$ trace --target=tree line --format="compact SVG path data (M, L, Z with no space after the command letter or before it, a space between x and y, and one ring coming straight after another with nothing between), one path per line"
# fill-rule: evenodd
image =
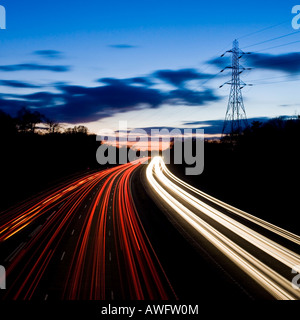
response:
M274 118L264 122L254 121L240 134L235 136L233 141L228 137L215 141L205 142L204 161L204 172L199 176L184 176L184 166L176 165L171 165L171 171L199 189L213 196L250 213L299 234L299 227L295 222L299 220L299 190L300 172L299 168L300 158L300 116Z
M77 173L98 169L99 165L96 160L96 151L99 146L100 142L96 140L96 136L89 133L85 126L76 126L64 129L59 123L49 120L43 115L36 111L23 108L13 117L0 110L0 134L1 138L0 151L0 165L1 187L2 192L0 204L0 211L45 189L52 186L69 176Z
M68 128L64 129L61 124L45 116L37 111L32 111L24 107L18 111L16 116L14 118L0 109L0 133L7 135L13 135L19 133L29 133L33 134L38 133L47 133L52 134L56 133L77 134L88 134L88 130L85 126L79 125L72 128Z

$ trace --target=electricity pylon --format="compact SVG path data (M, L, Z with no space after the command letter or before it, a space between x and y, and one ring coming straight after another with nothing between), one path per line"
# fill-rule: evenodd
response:
M252 68L245 68L240 65L240 59L243 55L251 53L246 53L240 50L238 41L234 39L232 49L225 52L221 57L222 57L228 52L232 54L232 65L224 68L221 72L228 68L232 70L232 77L230 81L224 83L220 88L226 84L230 84L231 86L227 109L224 122L222 133L222 137L229 132L231 138L235 135L240 134L245 127L248 127L248 123L241 90L247 84L243 82L240 78L240 74L245 70L249 70Z

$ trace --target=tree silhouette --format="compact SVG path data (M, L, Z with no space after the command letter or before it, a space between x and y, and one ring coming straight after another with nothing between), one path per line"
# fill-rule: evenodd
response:
M88 134L88 130L87 127L80 125L81 126L76 126L72 128L67 128L65 131L66 134L79 134L86 135Z
M254 121L250 124L252 125L251 128L252 131L256 131L261 127L263 123L259 121Z
M45 117L44 116L44 121L48 127L48 132L51 133L55 133L59 132L61 128L60 124L52 120Z
M18 113L17 118L17 122L19 131L24 132L28 132L35 133L36 126L37 124L42 122L43 116L37 111L31 112L31 111L24 107Z
M11 116L0 110L0 132L1 136L5 136L8 137L17 133L16 121Z
M75 126L73 129L74 133L77 133L86 135L88 132L88 131L87 127L81 125L79 126Z

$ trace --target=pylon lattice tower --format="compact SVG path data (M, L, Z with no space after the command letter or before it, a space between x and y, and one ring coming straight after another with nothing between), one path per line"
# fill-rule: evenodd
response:
M240 50L238 41L234 39L232 49L224 53L221 57L222 57L228 52L232 54L232 65L224 68L221 72L228 68L232 69L232 76L231 80L227 82L220 86L221 87L226 84L230 84L231 86L227 109L226 113L222 132L222 136L223 136L229 133L231 137L240 134L244 128L248 127L248 123L241 90L247 84L243 82L240 78L240 74L245 70L250 70L250 68L245 68L240 65L240 58L245 54L249 54L251 53L246 53Z

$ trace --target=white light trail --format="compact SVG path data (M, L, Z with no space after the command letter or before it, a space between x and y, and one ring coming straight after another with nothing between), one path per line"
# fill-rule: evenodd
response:
M161 157L154 157L147 169L147 178L151 186L156 192L168 205L197 231L214 245L237 265L277 299L291 300L300 299L300 292L292 288L291 282L286 279L277 272L255 257L205 221L199 217L203 214L214 220L232 232L246 240L252 245L258 248L290 268L300 263L300 256L286 248L253 230L197 198L189 192L197 194L231 212L263 227L298 244L300 243L300 237L287 231L235 208L210 196L187 184L173 175L166 167Z

